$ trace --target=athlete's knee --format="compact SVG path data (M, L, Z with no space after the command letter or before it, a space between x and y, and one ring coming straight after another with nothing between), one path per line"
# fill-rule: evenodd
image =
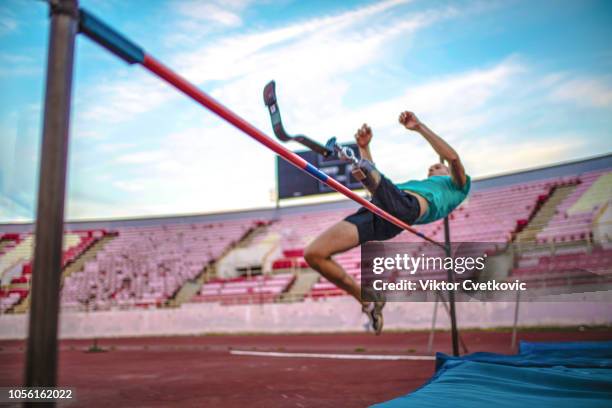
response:
M315 240L305 248L304 253L304 257L307 263L313 268L317 268L321 261L325 260L329 256L321 248Z

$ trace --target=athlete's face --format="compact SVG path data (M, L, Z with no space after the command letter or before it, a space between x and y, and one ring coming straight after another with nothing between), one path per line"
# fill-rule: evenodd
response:
M445 165L440 163L436 163L429 167L428 172L428 177L435 176L439 176L450 175L450 173L449 168Z

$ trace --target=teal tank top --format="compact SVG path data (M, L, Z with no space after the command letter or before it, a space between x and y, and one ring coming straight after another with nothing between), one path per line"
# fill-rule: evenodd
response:
M423 180L411 180L404 183L396 184L399 189L413 192L418 194L428 201L429 207L427 212L414 223L417 224L427 224L443 218L449 214L464 201L468 194L471 186L471 178L466 175L466 184L460 189L452 180L451 176L432 176Z

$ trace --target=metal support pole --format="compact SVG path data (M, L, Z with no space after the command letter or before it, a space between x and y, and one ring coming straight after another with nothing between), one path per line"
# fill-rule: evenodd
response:
M455 301L455 290L449 290L448 292L449 310L451 325L452 347L454 356L459 356L458 330L457 327ZM450 257L452 253L451 249L449 220L448 216L444 218L445 253L446 257ZM448 281L454 285L455 281L454 276L454 271L450 268L447 272ZM440 156L440 162L444 164L444 159Z
M32 387L55 386L57 382L57 339L62 252L63 227L69 126L75 37L77 32L78 0L50 0L50 30L47 69L45 103L38 196L38 200L33 265L29 330L24 378L25 386Z
M453 354L455 356L459 356L458 332L456 318L455 290L448 290L449 311L451 322L451 330ZM451 256L451 247L450 240L449 221L447 216L444 220L445 236L445 248L446 256L449 257ZM455 283L454 275L454 271L450 268L447 272L448 280L451 284Z
M427 352L430 353L433 349L433 345L435 333L435 329L437 316L438 302L438 298L436 295L434 306L431 329L428 341Z
M513 350L515 350L516 345L517 333L517 328L519 312L520 298L520 289L517 293L515 306L514 317L513 327L512 331L511 348Z
M442 291L436 291L436 298L443 306L446 312L450 319L450 310L449 305ZM466 344L461 335L462 334L458 332L458 340L461 347L463 351L466 355L469 351Z

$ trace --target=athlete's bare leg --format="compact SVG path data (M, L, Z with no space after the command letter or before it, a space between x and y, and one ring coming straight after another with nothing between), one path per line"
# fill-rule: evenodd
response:
M344 252L359 245L359 239L357 227L353 224L346 221L340 221L322 233L312 242L308 246L305 250L304 257L309 265L327 279L338 287L344 290L354 297L358 302L362 303L360 286L340 265L331 258L334 254Z

